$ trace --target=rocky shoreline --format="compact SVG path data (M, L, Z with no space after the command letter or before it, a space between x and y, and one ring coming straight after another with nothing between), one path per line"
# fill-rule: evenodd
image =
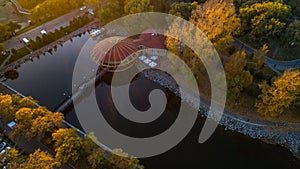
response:
M296 157L300 159L300 124L294 123L281 123L264 120L260 120L244 116L231 112L225 110L219 125L225 126L225 130L229 130L236 131L249 137L255 139L259 139L267 143L272 144L277 144L285 147L289 149ZM184 92L181 96L178 90L177 84L171 82L171 78L166 75L150 69L143 71L143 75L150 80L173 92L177 96L194 108L199 108L199 113L203 116L207 117L209 110L209 101L203 98L200 98L201 104L196 102L195 97L187 92Z

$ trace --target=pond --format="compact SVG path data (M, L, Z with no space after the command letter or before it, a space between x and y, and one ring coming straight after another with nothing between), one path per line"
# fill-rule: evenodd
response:
M161 155L149 158L141 159L146 168L153 169L163 168L182 169L187 168L191 169L208 168L240 169L267 168L274 168L295 169L300 167L300 160L297 160L287 149L274 145L266 144L260 141L251 139L247 137L232 131L225 131L224 127L219 127L212 137L206 143L202 144L198 144L198 137L205 119L199 116L192 130L184 140L173 149ZM65 42L62 47L58 47L56 52L48 53L44 56L22 65L17 69L19 76L16 80L8 80L4 82L25 95L29 95L38 100L41 105L45 105L51 110L55 109L58 105L70 95L72 90L72 77L73 69L81 48L90 37L86 34L69 41ZM160 118L153 122L143 125L139 125L132 123L121 117L112 102L110 90L110 84L111 74L107 73L96 87L98 105L106 119L115 129L125 134L136 137L148 137L162 132L168 128L176 118L178 113L178 107L182 101L171 92L152 82L141 75L136 76L131 83L130 90L131 101L136 108L140 110L147 110L150 106L147 100L150 91L154 89L161 89L167 94L168 103L165 112ZM79 128L81 128L73 109L66 113L66 120Z

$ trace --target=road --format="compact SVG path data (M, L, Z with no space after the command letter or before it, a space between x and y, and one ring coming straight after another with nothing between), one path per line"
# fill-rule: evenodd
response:
M56 30L54 29L59 29L60 27L64 27L68 26L73 17L77 17L82 15L86 12L85 11L81 11L78 9L67 14L57 18L44 24L33 29L27 32L12 38L4 42L5 47L7 50L11 50L13 48L18 49L24 47L25 44L21 42L20 42L23 38L27 38L28 40L32 39L33 41L37 36L41 36L40 30L45 30L48 32L53 32Z
M274 60L270 58L267 56L265 56L265 64L274 71L279 74L281 74L281 71L286 71L284 70L295 68L300 69L300 59L293 60L289 61L282 61ZM234 45L239 47L244 50L248 53L251 54L253 54L257 51L248 45L235 38L234 41Z

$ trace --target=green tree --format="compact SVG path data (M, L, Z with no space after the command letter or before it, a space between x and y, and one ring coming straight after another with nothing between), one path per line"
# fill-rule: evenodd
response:
M16 123L17 123L15 128L14 130L14 134L19 135L24 135L28 140L35 138L39 140L43 138L47 133L51 133L57 128L61 126L64 117L62 113L53 113L49 111L45 108L43 107L39 107L37 108L22 108L16 112L15 119Z
M232 44L233 40L232 35L239 32L240 26L240 19L237 17L234 4L231 0L228 1L210 0L202 4L198 5L197 9L192 12L191 21L202 30L205 35L212 41L216 48L219 52L223 52L227 50Z
M3 43L0 43L0 51L3 51L5 48Z
M93 150L91 154L87 157L88 163L91 165L92 169L95 169L100 168L105 165L106 165L106 160L104 156L105 155L105 151L101 148L96 148L98 149Z
M61 128L53 133L52 135L54 143L56 155L56 160L61 162L64 163L65 163L70 159L75 162L77 161L80 155L80 150L82 147L82 141L80 137L78 135L75 129L65 129Z
M123 169L139 168L144 168L143 166L139 164L139 160L136 158L132 156L131 157L121 149L114 149L110 159L110 161L114 166L118 168Z
M191 17L192 11L195 10L198 4L197 2L190 3L180 2L176 2L171 5L171 8L169 12L170 14L178 16L183 18L187 20Z
M289 41L294 41L300 43L300 20L294 20L292 23L291 22L287 28L287 35L289 39Z
M238 51L231 56L230 61L230 62L225 65L225 70L226 74L228 91L227 90L227 95L230 100L236 100L240 95L241 91L242 91L246 88L251 85L253 81L253 77L250 73L249 71L245 71L244 69L247 63L245 51L240 50L242 51Z
M21 164L21 168L26 169L53 169L60 166L61 165L59 161L58 163L49 153L41 151L40 149L39 149L34 152L34 153L29 155L29 157L25 162Z
M259 113L267 118L271 118L276 117L280 115L299 97L300 91L300 72L297 70L288 70L284 72L282 76L278 77L270 87L266 82L262 82L259 86L262 91L261 96L260 94L257 101L255 105L257 109L258 113Z
M9 31L13 34L15 34L15 31L19 29L21 29L21 25L20 25L15 22L10 21L7 25L9 27Z
M10 29L8 25L4 24L0 24L0 42L2 42L9 38L11 35Z
M98 13L99 16L102 23L105 24L106 24L110 22L123 16L124 14L124 5L125 5L123 0L106 0L106 1L102 7L100 9Z
M67 0L45 0L44 2L34 7L31 11L30 17L33 22L44 22L49 20L50 19L60 16L69 12L74 9L78 8L82 6L85 0L71 0L73 1Z
M153 7L150 3L150 0L125 0L125 4L124 9L125 14L132 14L144 12L151 12L153 11Z
M242 23L242 30L245 32L250 32L250 39L253 41L263 41L271 37L279 36L283 29L285 28L286 22L289 16L291 16L291 10L290 6L282 4L283 3L277 2L265 2L261 3L257 3L247 6L243 7L239 10Z

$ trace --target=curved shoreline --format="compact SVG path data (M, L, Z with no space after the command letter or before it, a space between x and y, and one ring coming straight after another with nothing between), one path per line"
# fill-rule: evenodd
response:
M261 120L253 118L248 117L225 110L224 111L220 124L224 126L226 130L230 130L235 131L254 139L259 139L269 144L275 144L283 146L289 149L294 155L296 157L300 160L300 124L296 123L284 123L274 122L266 120ZM209 108L209 102L204 98L200 97L201 103L202 104L195 102L195 97L191 94L186 93L181 95L177 88L177 84L171 83L168 77L150 69L143 71L143 75L150 80L170 90L177 96L194 108L199 108L199 113L203 116L208 116Z

